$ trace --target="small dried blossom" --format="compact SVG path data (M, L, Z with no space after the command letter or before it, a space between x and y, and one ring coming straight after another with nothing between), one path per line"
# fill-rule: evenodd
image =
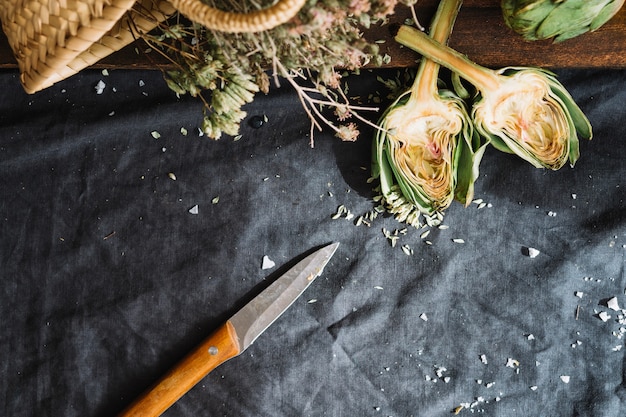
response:
M355 123L348 123L350 124L340 125L335 135L343 141L356 141L360 133Z
M335 115L339 121L345 121L351 117L352 117L352 112L348 106L344 105L340 105L335 107L334 111Z

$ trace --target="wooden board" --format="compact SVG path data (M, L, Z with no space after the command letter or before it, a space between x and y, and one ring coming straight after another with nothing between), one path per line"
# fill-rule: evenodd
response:
M534 66L558 68L626 68L626 7L598 30L557 44L547 41L528 42L505 25L498 0L466 0L457 19L449 44L475 61L483 65L494 68L515 65ZM414 65L416 54L401 47L393 41L387 27L382 26L369 31L366 35L370 39L387 39L384 45L392 59L391 66L402 67ZM438 2L437 0L418 0L416 10L418 18L424 27L428 24ZM408 10L402 7L390 21L400 23L412 15Z
M539 66L549 68L626 68L626 6L613 19L598 30L558 44L553 44L549 41L527 42L508 28L502 18L499 0L466 0L456 22L450 45L477 62L488 67L499 67L513 65ZM143 42L139 41L104 59L94 67L101 68L122 68L153 69L158 66L168 66L167 61L156 54L151 54L150 59L140 52L147 48ZM366 37L373 41L385 41L380 44L381 50L392 57L391 62L385 66L397 68L413 66L419 55L398 45L393 39L388 24L371 28L366 33ZM427 25L437 5L438 0L418 0L415 8L417 17L423 25ZM16 68L17 64L4 34L0 34L0 68ZM390 18L390 23L401 23L412 14L407 7L399 6L395 15Z

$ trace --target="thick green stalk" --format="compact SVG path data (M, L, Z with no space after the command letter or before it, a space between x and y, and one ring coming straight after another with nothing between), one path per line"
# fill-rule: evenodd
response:
M395 39L397 42L412 49L433 61L457 73L482 91L493 91L497 89L501 82L501 76L489 69L479 66L460 53L432 39L428 36L420 31L408 26L404 25L400 27ZM445 3L454 0L441 0Z
M430 37L441 44L446 44L452 32L453 26L463 1L464 0L441 0L431 23ZM411 99L427 100L433 96L437 90L437 82L440 65L432 60L425 58L421 60L414 83L411 89Z

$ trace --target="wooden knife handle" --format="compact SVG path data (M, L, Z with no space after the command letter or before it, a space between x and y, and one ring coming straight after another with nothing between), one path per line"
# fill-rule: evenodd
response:
M217 366L241 353L237 336L231 323L227 321L195 349L122 412L118 417L148 417L159 416Z

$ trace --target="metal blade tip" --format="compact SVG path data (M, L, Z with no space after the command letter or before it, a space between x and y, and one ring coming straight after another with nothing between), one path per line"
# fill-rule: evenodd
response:
M245 349L291 305L322 272L324 268L335 252L340 243L335 242L315 251L302 260L279 278L233 316L230 321L234 327L241 344L241 352Z

